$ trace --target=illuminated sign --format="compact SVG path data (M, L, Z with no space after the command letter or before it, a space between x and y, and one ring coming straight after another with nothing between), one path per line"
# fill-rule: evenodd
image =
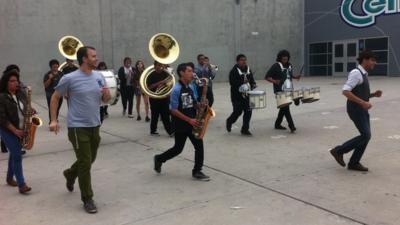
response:
M376 23L376 17L383 15L397 14L400 13L400 0L362 0L362 14L358 14L353 11L353 4L358 0L342 0L340 11L340 14L343 20L348 24L352 26L361 28L371 26Z

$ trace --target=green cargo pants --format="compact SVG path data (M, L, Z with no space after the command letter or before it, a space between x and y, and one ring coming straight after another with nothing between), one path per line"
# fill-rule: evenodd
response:
M91 174L90 172L92 163L95 161L99 144L101 139L99 133L99 127L86 127L84 128L68 128L68 134L69 140L72 144L76 155L77 160L70 168L66 170L66 175L68 180L72 180L74 181L78 176L78 180L81 193L81 198L84 202L93 198L93 191L91 185Z

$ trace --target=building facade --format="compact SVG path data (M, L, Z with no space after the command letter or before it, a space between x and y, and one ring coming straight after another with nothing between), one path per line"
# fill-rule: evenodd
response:
M356 67L358 53L364 49L371 49L377 56L377 65L370 75L381 76L400 76L400 23L398 22L400 18L400 0L382 0L378 1L370 0L331 0L327 1L313 0L305 0L305 23L304 27L305 31L305 63L307 70L307 74L314 76L343 76Z

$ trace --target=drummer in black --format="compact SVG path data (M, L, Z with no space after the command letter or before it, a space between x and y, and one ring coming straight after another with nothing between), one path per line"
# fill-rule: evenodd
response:
M292 79L300 79L300 75L294 77L291 63L289 62L290 58L290 53L286 50L281 50L277 55L276 63L274 63L265 75L265 79L270 82L273 83L274 93L286 91L293 91ZM278 116L275 122L275 129L282 130L286 130L286 127L282 126L283 117L285 117L291 132L295 132L296 130L290 111L289 105L284 107L281 107L279 111ZM300 102L295 102L296 106Z
M170 109L174 119L173 120L176 132L175 133L175 143L173 147L161 154L154 156L154 170L159 174L161 171L162 164L180 154L184 147L187 138L189 138L193 145L195 150L195 160L194 167L192 171L192 175L194 179L205 181L209 181L211 179L202 172L204 157L204 151L203 140L195 138L192 132L193 126L199 126L200 124L196 119L196 109L198 104L198 97L192 83L193 77L193 69L189 63L183 63L178 66L177 71L179 78L179 83L176 83L171 94Z
M171 125L171 120L170 116L169 103L170 100L169 97L159 99L149 96L150 107L151 111L150 134L158 137L157 126L160 115L166 132L171 136L172 136L174 132ZM146 80L147 85L151 91L156 91L156 89L167 83L169 75L165 70L164 72L165 65L161 64L160 62L154 61L154 71L148 77L147 82Z
M360 53L358 60L359 64L357 68L354 69L350 72L347 80L343 87L343 94L347 99L347 112L350 118L353 122L360 133L360 135L353 138L342 144L330 150L330 152L337 162L343 167L346 165L343 159L343 155L354 149L353 153L350 159L347 167L349 170L368 171L368 168L363 166L360 161L371 137L370 117L368 111L372 106L369 100L372 97L381 97L383 91L379 90L371 93L368 78L368 72L374 68L376 64L376 57L370 50L365 50Z
M245 55L239 54L236 58L237 63L231 70L229 76L229 82L231 87L230 91L231 95L231 100L233 108L232 114L227 118L226 123L226 128L228 132L231 132L231 128L233 123L235 123L241 114L244 113L243 118L243 122L241 130L241 134L246 136L250 136L252 135L249 130L249 125L251 118L252 114L252 110L250 107L249 97L246 92L252 90L256 87L256 83L253 76L252 72L247 64L247 59Z

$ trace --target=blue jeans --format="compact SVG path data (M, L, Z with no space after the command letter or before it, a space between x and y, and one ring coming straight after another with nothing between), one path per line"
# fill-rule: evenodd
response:
M360 135L353 138L349 140L340 146L336 147L338 154L344 154L349 152L354 149L353 155L350 157L349 165L355 165L359 163L364 152L368 144L371 137L370 118L368 111L360 108L354 108L350 107L347 111L350 118L354 123L356 127L360 133Z
M25 183L23 174L22 161L22 153L21 155L22 147L19 138L6 129L4 128L0 128L0 134L2 139L6 146L9 151L10 156L9 157L8 165L7 180L11 180L15 176L19 187L22 187Z

